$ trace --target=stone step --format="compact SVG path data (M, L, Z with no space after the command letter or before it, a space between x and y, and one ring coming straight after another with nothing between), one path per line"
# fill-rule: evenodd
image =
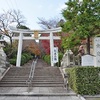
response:
M41 80L37 79L33 79L33 82L63 82L63 80L61 79L57 80L57 79L46 80L46 79ZM29 79L23 80L18 80L14 79L16 80L2 80L0 83L3 82L25 82Z
M62 76L34 76L34 79L62 79ZM2 79L28 79L28 76L11 76L7 77L7 76Z
M5 75L4 78L28 78L28 76L11 76Z
M49 81L45 82L44 81L38 82L34 82L34 81L31 83L36 84L63 84L63 82L47 82ZM24 81L26 82L21 81L17 82L19 81L15 82L16 81L12 82L14 81L8 82L3 82L5 81L2 82L1 80L0 84L24 84L28 82Z
M34 84L31 86L36 87L64 87L64 85L62 84Z
M61 74L60 76L54 76L50 75L48 76L34 76L34 78L62 78ZM28 78L28 76L5 76L4 79L7 78L7 79L10 78Z
M19 73L21 72L13 73L11 71L10 75L9 73L5 74L8 76L20 76L29 75L29 73Z
M28 85L26 84L0 84L0 87L28 87Z
M47 80L56 79L54 80L59 79L57 80L62 79L64 78L60 77L35 77L32 79L44 80L42 79L46 80L45 79Z
M50 78L44 77L34 77L33 80L63 80L63 78L59 77L48 77ZM30 78L16 78L14 77L10 78L6 78L6 77L3 79L1 80L7 80L5 81L10 80L28 80Z
M57 75L61 76L61 74L50 74L41 73L37 74L33 74L36 76L59 76Z
M64 100L69 100L69 95L70 96L75 96L75 98L76 98L77 94L75 93L64 93L66 92L62 93L37 93L29 92L31 93L27 92L23 92L25 93L0 93L0 96L8 96L12 97L25 96L23 97L28 96L28 97L31 96L35 97L33 96L37 97L35 96L39 97L40 96L45 97L50 96L48 97L55 96L57 97L62 96L60 98L63 96L67 96L68 98L66 99L65 97ZM80 99L76 99L75 100L79 100ZM84 100L86 99L82 99L80 100ZM23 98L19 99L21 100ZM34 100L33 98L32 100ZM44 99L45 99L45 98L44 97ZM50 100L51 100L51 99L50 98ZM53 100L54 100L54 99L53 98ZM71 98L71 100L72 100L72 99Z
M30 86L35 87L64 87L64 85L62 84L33 84ZM0 87L28 87L28 84L0 84Z
M33 82L63 82L63 80L57 80L51 79L53 80L33 80ZM29 80L2 80L0 83L4 82L8 83L6 82L27 82Z
M54 76L58 76L62 74L58 72L59 73L55 72L57 73L51 72L35 72L34 75L38 76L36 75L40 76L38 75L42 76L40 75L45 76L49 75ZM30 72L25 73L27 72L18 72L14 73L11 72L6 74L8 76L24 76L25 74L25 76L30 74Z
M15 78L20 79L26 79L30 76L29 75L25 75L20 77L21 76L10 76L8 77L7 75L2 78L4 79L11 79Z

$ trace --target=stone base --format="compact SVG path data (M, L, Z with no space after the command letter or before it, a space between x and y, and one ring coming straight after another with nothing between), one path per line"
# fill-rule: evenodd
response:
M6 69L2 68L0 68L0 77L1 77L3 73L4 73Z

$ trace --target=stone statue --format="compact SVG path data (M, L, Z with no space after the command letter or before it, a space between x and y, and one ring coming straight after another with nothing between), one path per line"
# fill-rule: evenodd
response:
M62 67L66 67L70 66L72 62L70 57L74 54L73 53L71 50L67 50L63 56L61 64Z

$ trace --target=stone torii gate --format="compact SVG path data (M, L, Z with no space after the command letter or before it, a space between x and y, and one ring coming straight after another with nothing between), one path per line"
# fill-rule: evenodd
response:
M37 40L35 39L42 40L50 40L50 48L51 62L51 66L54 66L53 58L53 54L54 44L53 40L60 40L60 36L53 36L53 33L61 32L61 27L52 29L44 30L31 30L17 29L10 29L10 32L19 34L19 36L13 36L12 39L15 40L19 40L18 47L17 57L16 66L19 67L20 67L21 62L21 58L22 48L23 40L34 40L32 39ZM47 37L45 36L42 37L38 35L43 33L51 34ZM29 35L31 36L24 36L24 34L33 34L34 32L34 36Z

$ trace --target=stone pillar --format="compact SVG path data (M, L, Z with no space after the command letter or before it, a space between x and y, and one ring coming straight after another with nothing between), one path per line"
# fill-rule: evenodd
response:
M53 59L53 50L54 46L53 39L53 34L54 33L50 32L50 50L51 62L51 66L54 66Z
M16 66L19 67L20 67L21 61L21 57L22 49L23 37L23 33L20 33L19 38L18 48L17 57L17 61Z
M70 58L69 49L67 52L67 66L70 66Z

